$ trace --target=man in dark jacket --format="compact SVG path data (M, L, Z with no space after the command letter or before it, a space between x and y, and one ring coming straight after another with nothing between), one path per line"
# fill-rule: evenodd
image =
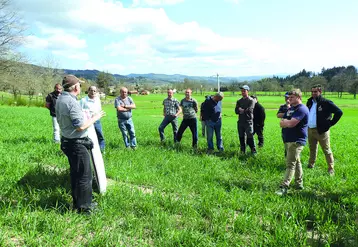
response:
M321 85L316 85L311 88L312 97L308 99L307 106L310 110L309 114L308 129L308 139L310 151L310 155L308 167L313 168L315 164L317 153L317 147L319 143L325 155L326 161L328 165L328 171L330 175L334 175L334 159L333 154L330 147L330 127L336 124L344 113L331 101L321 96L322 90Z
M213 138L214 133L215 131L217 148L219 152L223 152L224 150L221 131L222 123L222 106L221 102L225 96L222 92L218 92L213 96L210 97L205 100L201 107L201 112L202 120L205 121L206 127L208 148L207 153L212 154L214 149Z
M256 153L256 149L253 136L254 131L253 128L253 110L255 106L255 101L248 94L249 90L250 90L249 86L245 85L240 87L242 96L243 97L236 102L235 112L238 116L237 128L239 136L240 144L240 150L242 154L245 154L246 148L245 137L246 135L246 140L251 150L251 153L255 155Z
M52 116L53 134L53 141L56 143L60 143L60 129L59 125L57 121L55 110L56 102L58 98L61 94L62 90L62 88L61 84L57 83L54 88L54 91L48 94L46 98L46 108L48 108L50 112L51 118Z
M253 112L254 119L253 120L253 127L254 131L253 135L256 134L257 134L258 138L258 145L259 147L263 147L264 141L264 137L263 133L264 127L264 123L266 116L264 107L259 103L257 97L255 96L251 96L251 98L253 98L255 102L255 106Z

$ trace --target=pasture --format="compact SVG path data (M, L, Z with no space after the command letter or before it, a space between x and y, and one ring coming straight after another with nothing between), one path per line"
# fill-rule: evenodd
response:
M331 130L331 144L335 158L336 176L329 177L323 154L320 149L315 169L307 169L308 147L304 148L301 159L304 169L304 191L291 190L287 196L281 198L275 194L285 170L284 153L279 124L276 114L279 105L283 103L283 97L271 96L260 96L259 101L266 109L265 146L259 150L256 157L238 155L239 145L236 127L237 117L234 112L235 102L241 94L226 93L223 103L223 126L222 130L225 150L223 154L206 155L206 141L199 133L199 144L197 152L191 149L191 135L188 128L185 133L180 147L174 149L170 124L165 131L168 142L161 146L157 129L162 119L162 101L166 95L132 96L138 108L133 112L138 144L138 149L134 151L126 150L117 123L115 110L112 104L103 106L108 116L101 119L107 144L104 157L109 186L105 195L94 194L100 210L90 217L79 215L71 211L71 203L68 162L58 145L52 143L52 126L48 110L44 108L0 106L0 172L0 246L244 246L358 246L358 155L356 148L358 141L358 105L356 100L331 98L344 112L343 117ZM205 96L193 94L200 104ZM183 99L184 95L175 95L178 100Z

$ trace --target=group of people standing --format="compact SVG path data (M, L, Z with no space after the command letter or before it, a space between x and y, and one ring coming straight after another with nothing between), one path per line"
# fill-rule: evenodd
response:
M302 93L299 89L295 89L285 94L286 104L281 106L277 114L277 118L281 118L280 125L282 129L282 136L285 147L286 167L286 173L278 191L276 193L280 195L286 195L294 175L295 179L295 189L303 190L303 171L300 156L308 137L308 141L310 152L309 157L308 168L314 168L317 156L318 143L319 143L325 156L328 167L328 175L334 175L334 160L332 151L330 147L330 127L334 126L339 120L344 113L331 101L322 97L322 89L321 85L314 85L311 89L311 96L308 100L306 105L302 104Z
M87 133L87 128L94 124L101 152L105 151L105 142L100 120L105 114L102 110L100 100L97 96L97 89L94 85L89 87L87 96L77 102L77 97L81 92L81 81L73 75L66 75L63 79L62 85L56 83L54 92L50 93L46 99L46 106L50 111L54 132L54 142L61 142L61 149L69 159L73 206L79 213L90 213L95 206L92 202L92 175L88 150L93 147ZM276 117L281 118L282 136L285 148L286 166L286 172L277 194L286 194L294 175L296 189L303 189L302 165L300 161L300 154L308 138L310 153L308 168L314 168L316 159L318 142L322 148L327 161L329 174L334 175L334 160L330 145L330 134L329 129L338 122L343 113L333 102L322 97L322 90L321 85L312 87L312 97L308 99L307 106L302 104L302 92L297 88L285 94L285 104L280 107ZM173 97L174 91L169 89L163 103L163 112L164 118L158 129L161 142L165 142L164 130L168 124L172 124L174 143L179 144L185 130L189 127L192 134L192 147L197 149L198 139L198 125L197 121L198 103L192 96L192 89L185 89L185 97L180 102ZM254 96L249 96L249 87L245 85L240 88L242 96L236 103L235 112L238 116L237 128L240 142L240 153L245 154L247 144L250 148L254 156L257 152L253 135L258 134L258 146L262 147L264 143L263 131L265 118L265 110ZM202 133L207 139L207 153L212 153L214 149L213 135L216 134L216 145L219 152L223 152L224 148L221 132L222 120L222 102L224 95L221 91L211 96L207 96L205 100L200 106L200 119L206 131ZM128 88L122 87L114 103L117 113L118 125L123 137L124 143L127 148L136 149L137 144L132 116L132 110L136 108L134 101L128 94ZM183 112L183 119L178 129L178 116ZM91 115L86 119L82 111L88 111Z

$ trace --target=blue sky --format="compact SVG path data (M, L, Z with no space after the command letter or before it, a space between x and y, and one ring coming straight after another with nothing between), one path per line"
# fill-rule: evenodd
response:
M95 69L119 74L140 73L156 73L210 76L217 73L226 76L247 76L256 75L293 74L303 69L318 72L324 67L358 65L358 1L350 0L236 0L139 0L114 1L92 0L12 0L27 26L26 42L20 50L26 55L31 63L43 65L49 61L56 67L70 69Z

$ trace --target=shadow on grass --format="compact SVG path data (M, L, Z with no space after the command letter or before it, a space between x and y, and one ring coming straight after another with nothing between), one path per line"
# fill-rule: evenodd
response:
M14 208L20 205L25 208L27 207L32 208L40 208L45 210L50 209L55 209L61 213L67 212L71 208L68 200L70 191L70 178L68 169L61 169L54 167L50 167L38 166L38 167L26 173L8 193L5 197L7 202L11 204Z

